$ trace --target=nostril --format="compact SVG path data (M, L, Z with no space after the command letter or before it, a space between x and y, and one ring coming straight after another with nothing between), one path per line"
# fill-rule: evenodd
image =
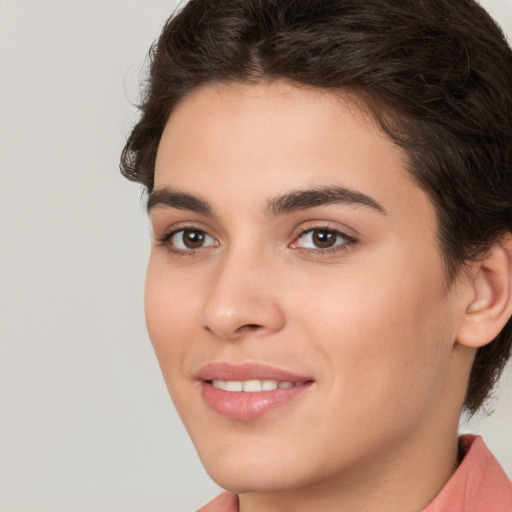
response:
M258 324L248 324L241 326L238 330L239 332L250 331L254 331L262 328L262 326Z

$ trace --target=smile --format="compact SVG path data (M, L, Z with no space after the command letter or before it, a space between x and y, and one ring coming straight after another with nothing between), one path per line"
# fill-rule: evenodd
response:
M251 393L281 389L290 388L304 384L304 381L295 382L287 381L279 381L272 379L267 379L261 380L257 379L241 381L214 379L210 382L214 388L230 392L246 392Z
M206 364L198 373L196 377L201 383L200 389L203 402L211 411L224 418L248 421L259 419L271 411L281 410L285 411L289 407L294 407L314 384L314 380L309 376L266 365L256 364L251 363L238 365L224 362Z

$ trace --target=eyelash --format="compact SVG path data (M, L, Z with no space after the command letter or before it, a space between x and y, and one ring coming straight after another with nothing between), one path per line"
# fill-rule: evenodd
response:
M192 226L188 227L184 227L177 229L175 229L165 234L161 237L157 237L156 239L159 245L167 248L168 252L175 256L184 257L193 257L198 255L198 251L206 249L208 247L200 247L196 249L182 249L175 247L170 243L172 238L176 235L181 232L191 232L200 233L205 236L212 238L202 229L196 228Z
M294 240L290 246L295 244L299 240L309 233L318 232L328 232L332 234L336 237L340 237L344 240L331 247L322 249L320 248L311 248L299 247L294 249L299 249L304 253L314 255L329 256L335 253L344 252L357 243L356 239L339 230L329 226L321 226L316 225L312 226L307 226L301 229L294 239Z
M304 253L314 255L327 256L347 250L358 242L356 239L340 231L329 226L319 226L307 226L300 230L294 238L293 242L288 246L295 250L299 250ZM209 247L200 247L196 249L182 249L174 247L170 242L173 237L181 232L194 232L213 239L204 230L193 227L181 227L183 228L173 230L156 239L160 246L165 246L172 255L180 257L192 257L197 256L199 252ZM316 248L294 247L292 246L307 234L315 231L319 232L323 231L328 232L336 237L340 237L344 240L331 247L325 248Z

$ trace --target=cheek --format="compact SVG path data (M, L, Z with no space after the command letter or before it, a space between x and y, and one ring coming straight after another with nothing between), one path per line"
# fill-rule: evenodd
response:
M168 374L173 374L172 369L180 366L187 346L187 339L191 338L189 331L192 324L191 313L195 298L194 293L190 293L188 288L173 278L173 273L168 270L165 265L159 262L157 257L151 255L146 275L145 292L145 313L147 329L157 357L167 382Z
M195 387L190 386L190 376L187 370L187 359L197 340L195 306L198 300L198 294L194 282L180 282L178 273L174 272L163 262L159 261L159 258L152 255L149 262L146 276L145 295L145 312L147 328L164 380L171 398L180 416L184 419L195 415L196 400Z
M321 352L329 367L330 390L340 396L332 397L339 403L349 404L354 414L381 411L385 414L399 413L410 404L416 404L416 412L423 410L432 402L441 385L444 371L449 362L452 339L449 306L443 299L443 277L437 266L433 269L409 268L404 273L405 263L400 263L395 250L394 266L389 264L380 267L377 262L366 266L366 272L346 274L336 282L333 278L322 287L309 289L315 290L305 302L306 306L300 317L311 319L304 326L306 337L312 341L316 353Z

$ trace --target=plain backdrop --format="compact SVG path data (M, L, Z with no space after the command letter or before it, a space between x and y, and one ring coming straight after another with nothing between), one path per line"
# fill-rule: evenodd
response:
M146 333L143 314L143 281L149 246L149 223L141 206L141 188L121 178L117 162L126 137L137 116L135 108L147 50L177 2L169 0L0 0L0 512L174 512L195 510L219 491L203 470L170 402ZM494 415L461 427L482 434L512 477L512 372L510 368L501 385ZM488 0L485 4L508 33L512 34L512 0Z

